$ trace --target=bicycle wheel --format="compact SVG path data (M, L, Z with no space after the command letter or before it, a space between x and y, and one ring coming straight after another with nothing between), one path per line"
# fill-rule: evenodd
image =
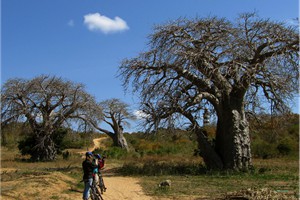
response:
M101 194L103 194L103 192L106 192L107 187L106 189L103 178L101 173L99 173L99 186L101 190Z
M100 200L98 196L94 186L96 184L93 183L90 188L90 196L92 200Z
M92 200L100 200L100 199L96 193L95 192L93 188L91 188L90 192L90 196Z
M98 188L97 187L97 186L94 182L91 188L91 196L92 200L103 200L102 196Z

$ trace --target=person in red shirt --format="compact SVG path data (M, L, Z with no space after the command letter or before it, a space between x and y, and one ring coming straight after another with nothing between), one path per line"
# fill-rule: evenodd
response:
M102 168L103 170L105 163L105 157L101 158L103 157L99 154L96 154L95 157L96 158L98 159L98 171L99 181L99 185L101 192L102 195L104 191L105 193L107 188L105 187L101 171Z

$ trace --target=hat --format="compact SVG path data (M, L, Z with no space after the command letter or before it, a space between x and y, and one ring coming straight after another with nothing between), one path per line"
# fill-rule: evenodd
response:
M92 152L86 152L86 156L93 156Z

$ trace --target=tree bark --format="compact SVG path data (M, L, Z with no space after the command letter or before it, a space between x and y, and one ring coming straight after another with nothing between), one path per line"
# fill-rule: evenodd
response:
M104 129L98 127L97 129L103 132L109 136L113 141L113 146L119 147L126 150L126 151L130 151L129 150L126 138L124 136L123 129L122 127L114 128L114 133Z
M118 133L120 134L114 134L113 140L114 146L116 146L121 147L121 148L126 150L127 151L129 150L128 145L126 139L123 134L122 132L122 134Z
M49 134L41 134L43 135L38 135L36 139L36 144L33 148L32 155L31 159L35 161L52 161L56 158L57 152L55 146L55 144Z
M222 169L223 167L223 163L219 156L214 149L212 144L207 140L207 138L204 133L204 132L205 131L198 127L195 131L196 133L198 145L198 149L200 150L200 155L203 159L208 169Z
M219 156L223 162L224 169L244 170L248 170L252 164L250 143L249 126L248 122L245 116L244 109L241 102L235 102L231 105L227 103L223 104L225 106L221 113L219 113L217 125L216 142L216 151Z
M115 146L122 147L120 148L127 150L125 151L129 151L129 150L126 138L124 136L123 132L123 128L121 127L119 127L117 131L116 131L114 135L113 133L113 139L112 137L114 145Z
M200 151L200 155L202 156L207 167L211 169L231 169L235 170L240 171L248 170L252 165L251 151L250 142L249 125L245 115L243 103L243 99L239 97L233 95L228 98L224 99L221 103L221 108L216 109L218 117L217 128L215 142L214 144L210 144L205 135L203 131L199 126L196 130L198 145Z

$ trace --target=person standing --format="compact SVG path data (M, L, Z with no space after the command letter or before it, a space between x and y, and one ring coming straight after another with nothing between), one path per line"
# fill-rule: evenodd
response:
M108 188L106 188L104 183L102 174L100 170L104 167L105 163L105 157L101 158L103 157L99 154L96 154L95 157L98 161L98 174L97 172L98 177L97 177L99 185L101 192L102 195L104 191L105 193L106 191L106 189Z
M97 163L94 163L93 160L93 156L92 152L86 152L86 157L84 161L82 163L83 175L84 187L83 196L83 200L88 200L89 198L90 193L90 189L92 185L93 181L93 170L98 167Z

